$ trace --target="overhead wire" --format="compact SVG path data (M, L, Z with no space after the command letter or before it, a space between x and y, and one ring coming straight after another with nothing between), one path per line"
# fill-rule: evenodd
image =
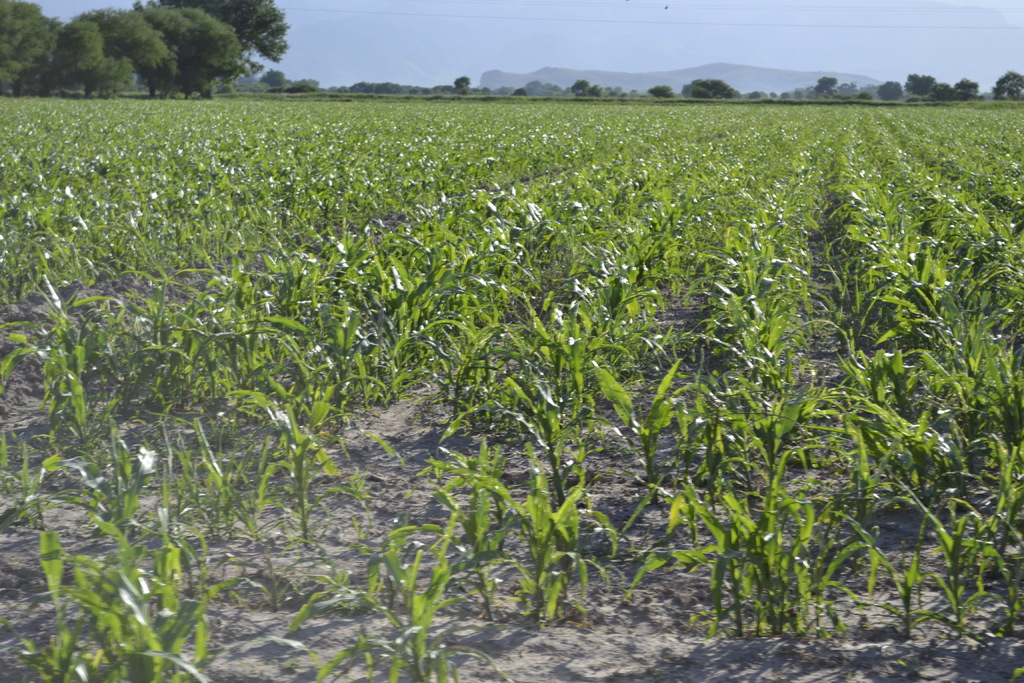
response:
M889 5L830 6L791 4L725 4L669 2L670 8L675 9L753 10L766 11L789 10L800 10L810 12L839 12L928 13L974 13L987 11L1005 13L1019 13L1024 11L1023 6L1007 7L924 6L904 7ZM426 5L439 5L446 4L496 7L519 6L568 7L585 9L589 8L606 7L635 8L640 7L664 7L665 1L626 0L589 2L566 0L501 0L497 2L482 2L478 0L390 0L390 2L402 2ZM328 11L329 8L302 8L304 9ZM329 11L346 11L333 8Z
M667 20L609 19L578 17L533 17L407 12L321 8L281 7L282 10L384 16L431 18L472 19L512 21L629 24L656 25L702 26L773 28L816 28L915 30L939 29L946 30L1021 30L1022 27L1013 25L987 26L890 24L835 24L795 23ZM670 9L671 0L665 9Z

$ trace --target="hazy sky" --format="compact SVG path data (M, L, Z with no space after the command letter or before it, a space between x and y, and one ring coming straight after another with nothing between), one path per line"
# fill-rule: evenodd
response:
M968 76L988 88L997 76L1009 69L1024 71L1024 28L1024 4L1010 0L957 0L945 3L922 0L677 0L276 0L291 25L289 53L278 66L290 78L315 78L325 85L343 85L362 80L434 85L467 74L475 83L486 69L527 72L546 66L623 71L666 71L715 62L730 62L771 68L838 71L901 81L907 73L929 73L949 82ZM83 11L104 7L130 8L132 0L42 0L43 14L66 20Z

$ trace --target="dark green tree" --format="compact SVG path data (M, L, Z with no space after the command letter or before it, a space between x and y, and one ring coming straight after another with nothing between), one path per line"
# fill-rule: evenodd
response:
M957 82L953 87L955 91L956 99L962 101L972 101L980 98L980 84L965 78Z
M820 77L814 88L815 93L820 96L827 97L835 94L838 83L838 79L834 77L826 77Z
M84 88L87 97L95 93L104 77L104 71L109 70L110 65L105 63L102 34L98 25L90 21L77 19L59 28L53 56L53 68L57 83L62 86L71 87L81 84ZM125 82L131 73L130 66L121 79Z
M739 97L739 92L737 91L724 81L719 79L697 79L682 88L682 96L700 99L733 99Z
M993 94L996 99L1003 99L1020 100L1024 91L1024 75L1013 71L1008 71L998 79L993 90Z
M902 99L904 92L903 87L899 82L893 81L888 81L878 87L878 98L884 101L897 101Z
M0 0L0 92L5 84L11 84L14 96L20 96L33 87L46 88L45 80L50 70L50 57L55 44L58 22L43 15L37 4L12 0Z
M672 98L674 93L672 87L667 85L657 85L649 88L648 93L652 96L658 98Z
M929 99L941 102L947 102L957 100L957 93L953 86L944 82L936 82L931 88L928 95Z
M454 84L456 92L460 95L468 95L471 82L469 76L462 76L455 79Z
M578 79L570 88L571 93L578 97L588 96L591 86L591 85L587 79Z
M105 56L109 58L129 60L132 70L147 83L153 76L173 70L175 57L164 41L163 37L145 18L142 12L110 9L92 10L76 18L89 21L98 25L103 38Z
M907 78L904 88L908 95L926 96L930 93L932 86L936 83L936 79L932 76L915 74L910 74Z
M147 80L152 96L159 90L166 94L181 92L188 96L194 93L207 97L211 97L213 83L218 80L233 80L247 71L242 47L231 28L202 11L195 9L172 9L156 6L149 6L140 10L148 23L160 32L175 58L169 68L153 72Z
M283 12L277 8L273 0L158 0L160 6L171 8L191 8L203 10L211 16L231 27L241 45L248 70L253 73L259 72L263 66L254 60L258 57L278 63L289 47L285 38L289 28Z
M290 83L283 72L279 70L274 70L272 69L267 71L260 77L259 82L263 83L272 88L283 88Z
M604 97L604 89L598 84L591 84L587 92L587 96L597 98Z

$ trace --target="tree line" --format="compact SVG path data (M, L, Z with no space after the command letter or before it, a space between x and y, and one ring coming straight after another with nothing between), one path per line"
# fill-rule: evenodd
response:
M138 1L131 10L102 9L85 12L66 23L44 16L38 4L16 0L0 0L0 94L8 85L15 96L30 95L46 96L63 89L82 88L86 95L108 97L128 86L134 77L147 88L151 97L177 94L211 96L213 85L258 72L262 67L257 58L278 62L287 49L285 15L269 0L151 0L145 5Z

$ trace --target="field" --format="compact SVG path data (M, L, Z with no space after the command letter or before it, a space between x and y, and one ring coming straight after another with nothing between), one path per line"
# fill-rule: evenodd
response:
M401 102L77 102L4 100L0 106L0 660L6 680L100 681L439 680L496 681L1007 681L1024 671L1024 123L1017 107L912 108Z

